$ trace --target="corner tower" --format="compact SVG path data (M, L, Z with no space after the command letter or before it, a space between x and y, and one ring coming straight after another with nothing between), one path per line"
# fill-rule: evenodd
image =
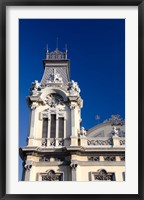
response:
M50 53L47 48L46 57L43 61L44 69L44 73L41 82L38 82L36 79L32 84L30 90L30 94L27 98L31 114L30 126L29 133L27 140L27 146L22 148L21 149L21 156L24 161L24 167L23 180L41 180L42 176L38 178L35 176L40 172L42 168L35 167L35 164L41 166L40 160L45 159L52 160L52 159L56 160L60 157L63 161L67 154L68 153L63 153L65 148L78 146L78 136L80 131L81 115L81 110L83 102L80 96L80 89L76 81L70 81L70 62L67 58L67 50L64 52L62 52L57 49L51 52ZM34 170L33 175L30 173L28 173L27 166L31 166ZM51 168L47 163L46 169ZM70 180L71 178L67 176L66 180Z

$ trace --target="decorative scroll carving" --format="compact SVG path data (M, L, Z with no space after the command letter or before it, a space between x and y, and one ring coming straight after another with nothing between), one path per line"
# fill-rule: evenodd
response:
M113 138L110 138L106 139L89 139L88 138L87 143L89 146L92 145L102 146L103 145L112 145L113 144L112 139Z
M120 139L119 141L120 145L125 145L125 139Z
M76 163L71 162L70 167L73 169L71 170L76 170L78 164Z
M61 181L62 179L62 173L56 173L52 170L50 170L46 175L42 175L42 181Z
M104 161L116 161L116 157L114 156L104 156Z
M72 81L68 83L68 91L69 91L71 95L79 94L80 93L80 89L77 82L74 82L72 79Z
M31 110L35 110L37 106L35 105L31 105L30 109L31 107Z
M94 174L94 180L99 181L113 181L113 173L108 173L104 170L99 170L101 171L97 171L96 173L92 173Z
M104 121L103 123L105 123L110 122L112 126L117 125L121 125L121 126L125 124L124 120L119 116L121 115L111 115L111 119L110 117L109 119Z
M24 168L29 171L32 167L32 164L26 164L25 163Z
M99 159L100 161L99 156L89 156L88 159L88 161L99 161Z
M125 161L125 156L120 156L120 160L123 161Z
M47 83L63 83L63 82L62 78L60 74L56 72L56 69L53 69L53 71L49 76L47 80Z
M75 109L75 105L69 105L69 107L72 111L73 110Z

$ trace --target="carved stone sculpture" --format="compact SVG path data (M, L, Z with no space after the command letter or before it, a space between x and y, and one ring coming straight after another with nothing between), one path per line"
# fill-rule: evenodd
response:
M47 81L47 83L63 83L63 82L62 78L59 73L56 72L56 69L53 69L53 71L50 75Z
M80 132L79 131L80 136L86 136L86 131L84 127L81 127Z
M113 133L115 136L119 136L119 132L121 130L115 126L113 128Z
M68 86L68 90L70 93L71 94L76 95L74 94L79 94L80 93L80 89L77 82L75 82L72 80L73 81L69 82Z
M39 80L35 80L34 83L33 81L30 89L30 93L34 96L38 95L39 92L37 92L41 90L41 84L37 81Z

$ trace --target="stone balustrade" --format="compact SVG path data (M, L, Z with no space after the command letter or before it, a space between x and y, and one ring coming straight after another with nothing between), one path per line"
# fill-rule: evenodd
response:
M125 147L125 137L120 137L116 136L110 137L90 137L82 136L78 138L74 138L78 141L79 141L76 146L89 147L93 147L97 148L102 147L106 147L110 148L115 147ZM35 139L29 138L30 142L29 140L29 146L33 145L31 146L49 147L61 147L66 146L67 148L70 144L70 139L66 138L67 139L59 138L39 138Z

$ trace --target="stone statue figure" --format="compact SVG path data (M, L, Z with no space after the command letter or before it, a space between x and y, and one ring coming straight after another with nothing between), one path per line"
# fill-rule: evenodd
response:
M41 90L41 84L37 81L39 80L36 80L33 82L32 83L30 90L32 94L32 95L36 95L39 93L37 92Z
M115 136L119 136L119 130L120 129L116 128L116 126L113 127L114 134Z
M80 89L77 82L74 82L73 79L70 83L69 81L68 87L69 85L68 89L71 94L76 93L80 93Z
M50 75L47 81L47 83L62 83L63 82L62 78L59 73L56 72L56 69L53 69L53 71Z
M80 136L86 136L86 131L84 127L81 127L80 132Z

